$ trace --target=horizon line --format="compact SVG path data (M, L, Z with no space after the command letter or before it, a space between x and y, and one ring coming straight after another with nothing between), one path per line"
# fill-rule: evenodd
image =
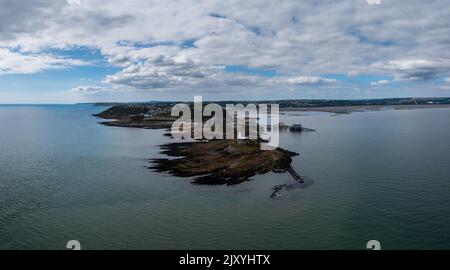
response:
M232 102L249 101L256 101L254 102L263 101L283 101L306 100L314 100L321 101L319 100L334 101L360 101L383 100L406 99L443 99L450 98L450 96L434 96L432 97L394 97L372 98L338 99L316 98L303 98L281 99L265 99L243 100L234 100L230 99L214 100L203 100L203 102L221 102L228 101ZM78 102L56 103L47 102L39 103L17 103L13 102L9 103L0 103L0 105L64 105L103 104L122 104L145 103L170 102L193 102L193 100L147 100L145 101L109 101L87 102Z

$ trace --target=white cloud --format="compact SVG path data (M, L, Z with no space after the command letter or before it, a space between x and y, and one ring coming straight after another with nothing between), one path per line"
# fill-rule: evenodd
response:
M124 68L120 72L107 76L104 82L120 87L138 89L171 89L179 87L184 88L195 87L196 89L201 88L217 88L217 86L238 86L249 88L254 87L273 87L300 86L304 85L311 86L322 86L336 83L338 80L312 76L284 76L266 77L253 74L239 73L227 73L224 66L207 64L187 58L178 52L171 56L159 55L148 53L148 58L144 55L135 51L133 51L127 55L120 55L110 61L117 64ZM220 91L224 89L219 87Z
M223 72L224 66L206 65L178 55L172 56L158 55L147 58L145 57L121 56L120 59L113 59L114 62L120 61L123 70L115 74L106 77L105 82L115 85L129 86L135 88L147 89L158 88L171 88L179 86L185 86L196 85L203 82L204 80L211 79Z
M80 0L67 0L67 3L70 5L78 5L82 4L82 1Z
M404 60L390 61L385 64L381 64L375 65L382 69L390 72L394 74L397 79L420 80L428 80L437 78L439 76L449 74L450 70L450 59L439 59L435 60L421 59L417 59L413 60Z
M3 74L21 73L24 74L35 73L45 69L59 69L75 66L90 65L82 60L59 58L51 55L45 54L24 54L13 52L7 49L0 48L0 75Z
M336 83L337 81L338 80L324 78L313 76L299 76L297 77L291 77L286 79L286 80L288 84L299 85L316 85L327 84Z
M106 91L105 88L96 86L79 86L69 90L69 92L77 94L87 95L94 94L102 93L102 92Z
M445 90L449 90L450 88L450 78L445 78L444 81L443 86L442 84L441 89Z
M378 80L380 81L371 82L370 85L373 86L380 86L389 84L389 80Z
M29 0L26 4L13 0L0 0L0 73L32 73L47 69L86 64L82 61L57 57L47 54L50 49L83 46L99 49L112 65L121 68L120 72L107 76L104 81L117 87L140 89L185 89L192 92L193 87L216 88L225 89L230 86L253 90L268 89L278 85L294 88L312 86L316 89L330 87L336 80L324 78L328 74L360 74L392 76L400 80L425 81L449 75L450 51L449 47L450 25L450 9L446 0L383 1L382 5L372 6L367 4L380 4L382 0L316 1L242 1L234 0L226 1L118 0L103 1L97 0ZM278 71L276 78L268 78L254 74L230 74L222 68L228 65L238 65L258 69L273 69Z
M368 4L373 5L378 5L382 4L382 1L380 0L366 0Z

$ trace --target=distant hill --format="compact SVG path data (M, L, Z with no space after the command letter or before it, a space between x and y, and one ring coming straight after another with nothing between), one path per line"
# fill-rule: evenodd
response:
M205 104L210 103L216 103L220 105L241 103L244 104L252 103L257 104L271 104L275 103L280 105L280 108L291 108L314 107L352 106L399 105L419 105L442 104L450 104L450 97L435 97L433 98L397 98L375 99L345 100L321 99L303 99L281 100L272 100L250 101L231 101L233 100L225 101L204 101ZM179 103L175 101L150 101L146 102L118 103L114 102L92 103L97 106L105 106L128 105L134 106L141 105L153 105L157 104L162 105L167 105ZM183 103L193 103L191 102L180 102Z

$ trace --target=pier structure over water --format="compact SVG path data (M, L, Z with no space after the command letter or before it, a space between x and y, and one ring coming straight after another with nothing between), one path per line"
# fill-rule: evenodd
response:
M282 122L280 122L279 125L279 129L280 131L284 131L288 130L292 132L297 132L310 131L314 131L316 130L304 127L300 124L298 124L288 125Z
M296 181L300 183L304 183L304 181L303 177L298 174L292 167L293 166L289 166L287 170Z

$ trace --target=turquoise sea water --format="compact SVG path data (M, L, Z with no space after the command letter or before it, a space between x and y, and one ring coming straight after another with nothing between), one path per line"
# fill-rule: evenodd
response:
M149 158L160 157L158 146L168 141L162 131L106 127L99 125L98 120L90 115L105 109L88 105L72 105L42 106L0 106L0 249L64 249L68 240L80 240L83 249L364 249L367 241L373 239L380 240L383 249L450 249L450 109L435 109L365 112L337 116L326 113L286 113L281 119L288 123L301 123L318 131L299 134L285 132L281 134L281 147L302 154L294 159L293 167L313 181L309 186L282 191L277 199L270 199L273 186L293 182L288 174L268 174L256 177L251 181L235 186L194 186L186 179L152 172L146 168Z

